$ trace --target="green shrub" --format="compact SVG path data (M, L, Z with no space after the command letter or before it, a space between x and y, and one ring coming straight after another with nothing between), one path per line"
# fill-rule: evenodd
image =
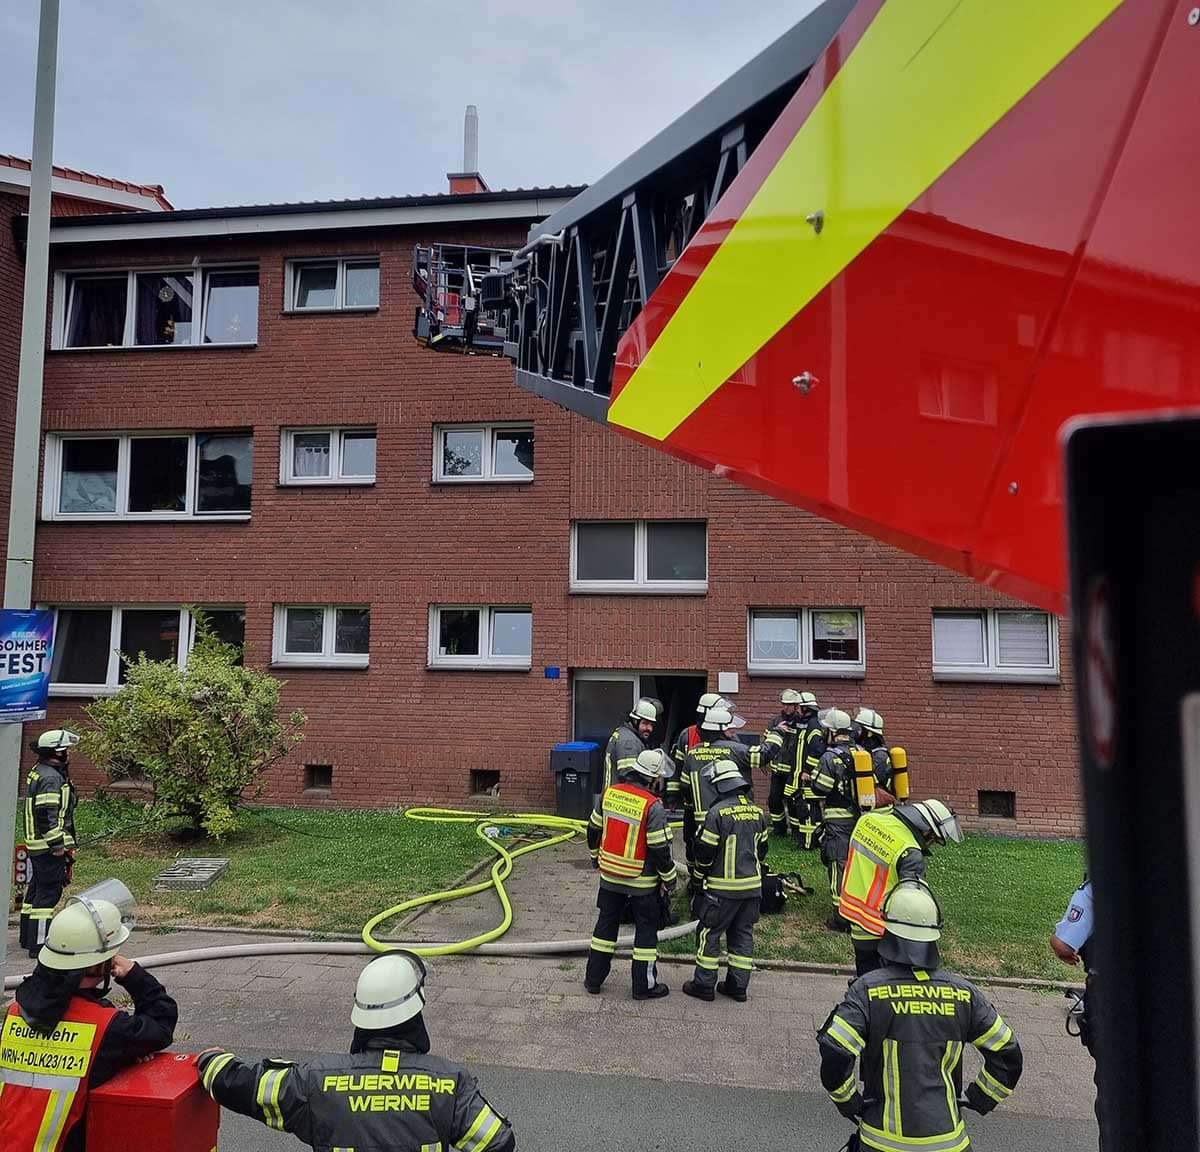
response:
M93 726L82 733L82 750L112 778L143 778L153 784L157 805L165 805L191 820L193 827L219 839L237 826L235 814L245 792L277 761L301 740L306 716L297 710L284 723L278 716L281 682L261 670L241 666L241 648L224 643L207 628L203 612L190 609L197 622L197 640L182 671L175 660L153 661L140 654L136 661L125 658L125 684L115 696L96 700L84 710Z

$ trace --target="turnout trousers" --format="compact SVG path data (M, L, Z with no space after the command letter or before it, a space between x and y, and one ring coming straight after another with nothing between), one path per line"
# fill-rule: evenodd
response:
M857 819L855 816L839 817L825 816L821 849L821 860L827 867L830 879L830 891L836 905L840 896L843 872L848 858L850 842Z
M586 984L597 989L608 976L616 948L622 915L627 906L633 914L634 940L632 971L632 988L634 993L645 993L657 983L656 961L660 906L657 888L645 892L627 893L601 887L597 899L598 916L592 937L585 974Z
M30 856L32 878L25 895L20 914L19 945L33 954L45 941L49 924L66 885L66 855L55 856L49 851Z
M713 988L717 983L722 941L724 937L728 959L727 979L731 985L743 991L748 987L752 968L754 941L753 928L760 917L760 896L742 899L706 894L701 911L694 983L701 987Z
M805 795L802 790L798 790L790 799L789 812L789 824L794 834L796 845L806 852L819 847L822 816L820 799L814 795Z
M770 774L770 785L768 797L768 810L772 831L778 835L786 834L788 827L788 800L785 796L785 791L789 778L788 774L772 770Z

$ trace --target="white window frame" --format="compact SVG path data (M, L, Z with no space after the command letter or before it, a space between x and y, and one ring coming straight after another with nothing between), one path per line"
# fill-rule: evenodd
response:
M98 697L115 695L122 687L119 679L120 663L120 645L123 612L137 610L164 611L177 608L171 604L136 603L119 605L87 603L67 603L53 606L39 605L44 609L53 610L56 631L59 612L65 610L90 611L108 611L110 615L110 636L106 679L104 683L90 684L50 683L49 695L61 697ZM188 656L195 646L195 620L185 606L178 606L180 637L177 654L177 663L181 669L186 666ZM206 604L195 606L207 611L245 611L245 604Z
M656 594L691 595L706 594L709 580L681 580L675 581L651 580L647 577L649 526L661 524L701 524L705 530L705 572L709 570L707 519L682 518L677 520L619 520L615 519L571 521L569 591L588 594ZM583 580L578 577L578 529L580 525L633 525L635 530L634 545L634 580Z
M342 473L344 454L344 437L348 434L372 433L375 437L378 454L378 431L375 426L324 426L310 427L296 426L282 429L280 457L280 484L287 486L323 486L372 485L376 482L378 456L376 462L376 473L369 476L347 476ZM307 435L312 434L328 434L331 438L331 472L329 476L319 477L299 477L294 474L294 439L296 435Z
M365 668L369 666L369 654L335 654L334 649L336 626L336 613L339 609L365 610L370 614L371 606L367 604L350 604L346 603L328 604L294 603L275 604L274 611L273 645L272 664L295 667ZM300 609L320 608L324 611L321 653L287 653L285 648L286 638L286 611L293 608Z
M227 521L244 522L251 520L251 509L244 512L202 512L197 510L199 477L197 437L203 435L247 435L253 443L253 431L249 429L202 429L198 431L172 430L153 430L89 432L47 432L45 444L42 495L42 521ZM187 476L184 496L185 508L180 512L128 512L129 498L131 443L134 439L167 439L187 437ZM59 512L64 457L63 450L64 441L87 440L118 440L116 509L110 512ZM253 475L250 495L253 502Z
M51 351L115 351L119 350L156 351L167 349L256 347L259 340L218 343L204 343L203 338L209 295L208 274L214 272L254 271L259 274L260 304L261 298L261 270L257 264L244 261L225 263L202 263L198 259L189 264L154 265L145 267L81 268L57 270L54 275L54 293L52 305ZM195 276L191 341L172 344L136 344L136 281L138 276L153 275L185 275ZM68 346L67 337L74 283L78 278L115 279L123 275L126 279L126 303L125 322L121 344Z
M448 669L528 672L532 666L533 631L532 606L527 604L495 604L491 605L446 603L429 605L427 669ZM442 655L438 652L440 629L440 613L444 611L478 611L481 615L480 623L481 653L459 656ZM493 655L494 631L493 613L500 611L528 612L531 619L531 650L529 657Z
M993 609L950 608L933 608L930 617L930 633L932 672L934 681L957 682L977 681L995 683L1059 684L1061 680L1060 667L1058 618L1054 614L1041 612L1047 621L1050 664L1043 666L1019 666L999 663L999 617L1006 612L1040 612L1033 608ZM939 663L934 656L934 624L938 615L947 615L983 618L984 664L959 664Z
M809 606L771 605L759 605L747 608L746 635L747 670L750 676L773 676L802 674L808 678L863 679L867 670L866 614L863 607L821 604ZM815 660L812 655L812 614L821 612L854 613L858 621L859 660L855 662ZM753 625L755 614L759 613L796 614L799 628L799 658L795 660L758 661L754 658Z
M534 481L536 474L536 442L535 427L533 421L516 421L512 422L489 422L435 425L433 439L433 481L438 484L528 484ZM494 474L494 462L496 433L528 430L535 440L535 468L530 476L516 476L498 475ZM452 476L443 473L444 451L444 440L446 432L480 432L483 437L481 476Z
M345 303L346 280L345 271L347 264L357 264L374 263L377 269L381 269L380 257L378 253L346 256L310 257L288 259L286 263L284 312L302 314L345 312L374 312L379 310L379 301L372 305L349 305ZM336 265L335 302L334 306L302 307L296 304L296 286L299 270L305 267L327 265ZM380 277L380 294L382 294L382 281Z

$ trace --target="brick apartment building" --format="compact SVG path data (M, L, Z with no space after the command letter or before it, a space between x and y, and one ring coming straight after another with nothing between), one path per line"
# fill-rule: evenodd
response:
M1073 834L1082 808L1070 775L1075 741L1067 625L929 564L652 451L515 387L506 360L426 350L413 341L412 249L418 241L514 247L574 189L489 192L460 177L452 195L171 212L158 189L92 182L90 200L63 175L56 190L34 597L58 611L50 723L77 724L86 701L119 685L119 651L185 659L190 629L181 604L205 605L224 634L244 642L246 660L286 678L284 704L309 713L306 741L269 777L273 801L360 806L416 801L457 804L498 782L504 803L545 808L554 793L547 749L566 738L603 739L639 692L667 701L673 730L690 721L695 699L706 687L731 692L754 729L766 722L784 686L812 688L823 706L873 706L886 716L888 741L907 746L917 793L944 796L962 813L997 829ZM21 282L21 170L0 165L0 438L12 437ZM0 531L7 516L7 467L0 474Z

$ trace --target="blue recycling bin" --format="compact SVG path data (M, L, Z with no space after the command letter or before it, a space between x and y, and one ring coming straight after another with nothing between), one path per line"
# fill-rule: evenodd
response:
M581 741L556 744L550 752L550 766L555 775L556 811L557 816L586 821L591 815L594 792L600 781L601 748L597 743Z

